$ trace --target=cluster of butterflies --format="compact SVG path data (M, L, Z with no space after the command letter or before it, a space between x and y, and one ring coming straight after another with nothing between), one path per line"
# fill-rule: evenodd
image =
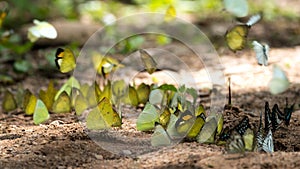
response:
M201 105L196 105L197 91L192 88L187 88L184 86L179 87L178 89L171 85L163 85L151 90L149 97L149 102L147 102L143 110L138 117L136 122L137 130L142 131L154 131L151 137L151 142L152 146L167 146L175 144L184 139L191 140L195 140L200 143L215 143L215 139L217 135L220 135L223 125L223 117L222 113L210 113L207 117L204 107Z
M262 114L261 112L258 128L256 133L254 134L253 130L250 127L249 120L247 116L243 118L243 120L236 126L233 129L229 130L226 128L220 137L220 141L226 141L226 150L230 153L243 153L246 151L262 151L270 153L274 152L273 134L280 126L283 121L286 126L289 126L291 116L294 109L294 104L288 107L288 102L282 113L276 103L273 107L272 110L270 110L268 102L265 103L265 107L264 128L262 121Z
M37 96L27 89L19 89L15 97L11 92L7 90L4 95L3 104L2 102L2 107L5 112L18 111L24 111L26 115L33 115L33 120L35 124L39 124L44 122L49 119L49 111L56 113L65 113L71 111L71 101L69 96L65 91L61 92L57 91L54 87L53 81L50 81L49 85L46 91L40 89L39 95Z

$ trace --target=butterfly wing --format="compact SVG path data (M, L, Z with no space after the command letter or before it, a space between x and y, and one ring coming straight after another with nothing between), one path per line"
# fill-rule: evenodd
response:
M269 130L268 133L263 142L263 150L268 153L273 153L274 151L274 146L273 141L272 132L273 131Z
M167 146L172 144L170 143L172 143L170 138L168 134L165 130L161 125L156 125L155 128L155 130L151 137L151 145L154 146Z
M245 135L244 134L246 131L250 126L249 121L249 119L246 115L238 125L234 127L234 130L241 135Z
M56 57L55 61L56 65L62 73L66 73L72 71L76 66L75 56L71 50L66 48L67 49L58 48L56 52Z
M186 110L186 111L180 114L178 120L177 120L175 125L176 127L177 132L182 135L187 135L185 134L189 133L190 129L192 128L196 118L195 117L189 110Z
M257 151L261 151L262 150L263 142L263 134L264 130L263 132L262 117L262 111L260 114L260 117L258 129L256 136L257 147Z
M196 139L197 139L197 142L202 143L212 143L214 142L214 138L216 134L217 128L217 121L215 117L209 118L209 116L206 120L205 124L204 125L201 130Z
M33 119L35 124L39 124L47 120L47 118L48 120L50 116L48 110L46 106L43 102L42 100L38 99L36 103L35 110L34 109Z
M271 119L271 111L269 107L269 103L267 101L265 104L265 126L264 130L265 128L265 133L266 133L270 130L271 126L271 122L272 124Z
M138 117L136 122L137 130L142 131L146 131L151 130L155 128L155 122L158 122L159 120L159 112L158 114L157 110L152 104L148 103L147 103L144 109Z
M250 27L252 26L262 19L262 15L261 14L258 14L251 16L249 20L247 21L246 25Z
M279 66L275 65L274 64L273 71L273 75L268 85L270 92L275 95L283 92L287 90L290 84L288 79L285 73Z
M268 59L269 55L268 53L269 49L268 45L263 45L257 42L258 41L253 41L252 43L254 51L255 51L256 55L256 57L258 64L266 66L268 65Z
M139 50L142 61L145 67L147 72L150 74L154 73L155 72L157 68L157 64L150 54L146 51L142 49Z
M244 25L236 25L231 29L226 32L225 36L225 40L230 50L234 51L241 50L245 47L246 43L246 39L248 34L248 26Z
M230 153L244 153L245 151L245 145L243 140L240 134L235 131L233 131L230 136L230 137L227 142L226 147L227 152Z

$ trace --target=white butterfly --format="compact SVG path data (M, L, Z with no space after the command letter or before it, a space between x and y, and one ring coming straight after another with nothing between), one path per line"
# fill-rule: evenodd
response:
M40 38L42 38L55 39L57 36L57 32L53 25L52 25L45 21L40 21L35 19L33 22L35 25L31 27L28 29L28 33L27 35L30 41L33 42L34 42Z
M275 95L283 92L288 89L289 85L289 81L285 73L279 66L275 65L274 64L273 71L273 76L268 85L269 87L270 92Z
M178 119L174 114L171 114L169 123L166 130L159 124L155 126L155 128L154 132L151 137L151 145L154 146L168 146L173 144L181 140L183 137L178 134L175 127L175 124Z
M259 21L260 21L262 17L261 14L257 14L252 16L251 16L249 20L247 21L246 25L250 27L255 24Z
M266 66L268 65L269 51L269 46L266 44L260 44L259 42L255 41L252 42L252 43L254 51L255 51L256 55L256 57L258 64Z
M265 152L269 153L273 153L274 151L274 146L273 141L272 132L270 129L269 131L263 142L263 143L262 147Z

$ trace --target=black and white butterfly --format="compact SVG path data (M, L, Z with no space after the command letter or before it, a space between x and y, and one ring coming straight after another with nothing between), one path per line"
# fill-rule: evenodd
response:
M288 126L290 122L291 116L294 110L295 103L293 104L289 107L288 106L288 102L286 99L286 107L284 109L284 117L285 125Z
M234 127L234 130L238 132L241 136L244 135L244 134L246 131L250 126L249 121L249 119L246 115L238 125Z
M268 65L269 53L269 45L266 44L262 44L256 41L254 41L252 42L253 48L256 54L256 58L259 65L262 65L266 66Z
M245 145L244 141L242 137L237 131L233 130L230 135L230 138L227 140L226 149L228 153L244 153L245 151Z
M265 119L264 117L265 122L264 125L265 125L264 130L266 134L271 128L272 123L271 116L271 111L269 107L269 103L267 101L265 104Z
M263 134L264 132L262 122L262 111L260 114L260 119L258 128L256 136L257 147L257 151L261 151L262 150L263 140Z
M269 130L267 135L266 136L263 141L262 149L266 152L268 153L272 153L274 152L274 148L273 139L272 132L273 131Z

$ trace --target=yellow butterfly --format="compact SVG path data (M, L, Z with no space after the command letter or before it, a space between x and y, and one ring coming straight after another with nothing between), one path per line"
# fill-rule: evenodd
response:
M225 35L225 40L230 50L235 51L244 49L245 45L246 45L248 33L251 26L258 22L262 18L261 14L258 14L251 16L247 23L240 24L236 25L227 31Z
M225 40L230 50L234 51L241 50L245 47L248 33L249 29L250 28L246 25L237 25L235 26L226 32L225 36Z
M54 85L52 79L49 83L48 87L46 91L42 90L40 90L39 97L43 102L46 106L49 111L51 109L54 102L55 94L56 96L57 91L54 87Z
M167 9L165 15L164 20L167 22L171 21L176 18L176 10L174 6L172 5L170 5Z
M3 101L2 106L3 110L6 112L8 112L16 109L17 107L17 103L13 95L10 91L6 90Z
M90 111L86 119L86 124L88 129L94 130L98 130L105 129L112 127L120 127L122 123L121 119L119 115L114 109L111 104L109 99L104 97L95 108Z
M55 55L56 56L55 61L56 65L58 68L62 73L66 73L72 71L76 66L76 61L75 57L73 53L70 49L66 48L67 49L58 48Z
M55 113L66 113L71 111L71 100L68 94L64 91L65 92L62 92L54 102L52 107L52 111Z
M190 130L193 126L196 118L189 110L186 110L186 111L180 114L178 120L176 122L175 126L178 133L182 135L186 135Z

